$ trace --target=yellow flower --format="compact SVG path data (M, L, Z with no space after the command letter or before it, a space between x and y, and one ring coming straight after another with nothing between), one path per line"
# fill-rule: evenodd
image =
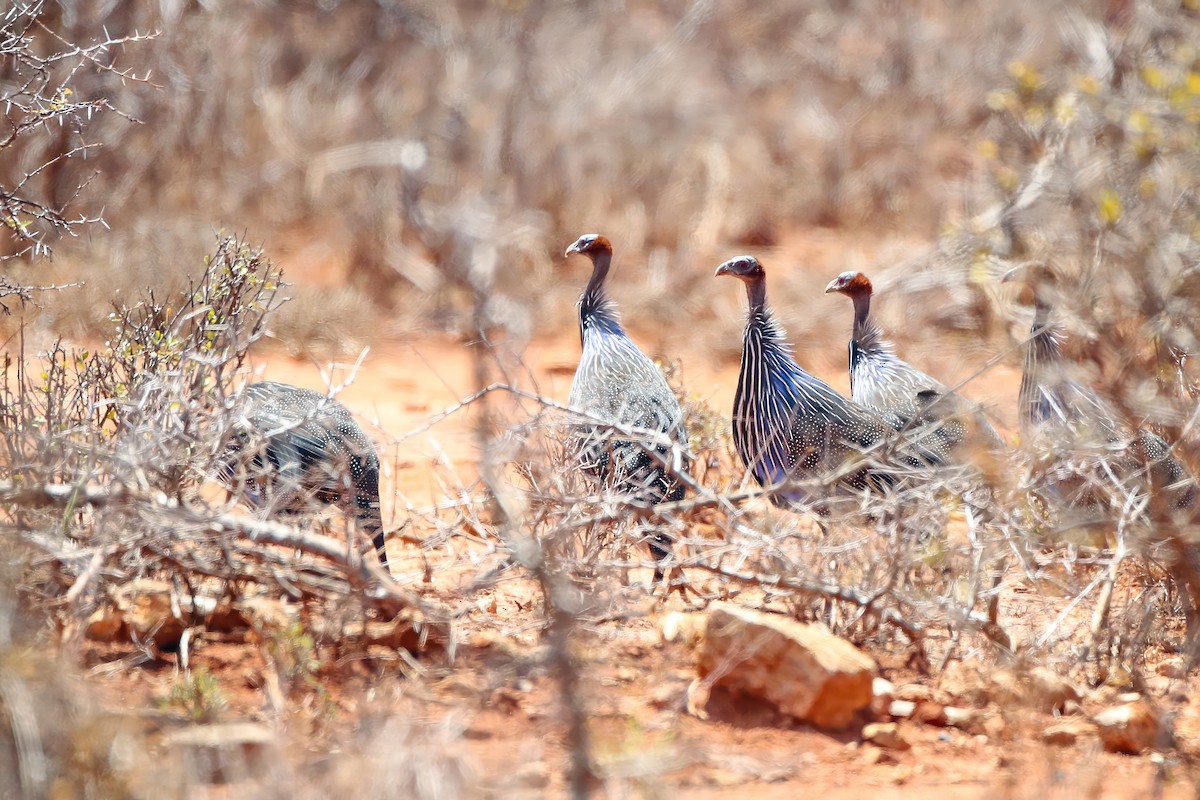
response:
M1143 81L1148 87L1156 91L1162 91L1166 89L1168 85L1168 81L1164 72L1160 69L1152 65L1145 65L1140 69L1140 74Z
M1020 61L1014 61L1008 65L1008 73L1013 77L1022 93L1031 94L1041 87L1042 79L1036 68L1026 62Z
M1083 74L1074 76L1073 83L1078 90L1087 94L1095 94L1099 92L1101 87L1099 82L1094 76L1086 74Z
M1138 133L1147 133L1151 128L1151 123L1148 114L1141 110L1135 110L1129 116L1128 121L1128 125L1131 131Z
M1122 216L1124 209L1119 196L1113 188L1104 188L1099 194L1097 205L1097 212L1101 223L1107 226L1113 225Z
M1054 112L1056 118L1060 124L1065 125L1069 123L1075 118L1077 109L1077 96L1073 93L1067 93L1059 96L1056 100Z

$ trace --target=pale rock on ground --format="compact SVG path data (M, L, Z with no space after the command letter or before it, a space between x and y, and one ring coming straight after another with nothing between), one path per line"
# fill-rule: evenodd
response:
M902 751L910 749L912 745L900 734L898 723L872 723L864 726L862 733L863 740L884 749Z
M698 677L689 693L688 710L705 719L704 705L711 687L722 687L770 701L783 712L825 728L845 728L859 711L871 705L876 662L822 625L803 624L781 616L720 602L709 605L703 636L698 645Z
M1106 709L1093 716L1093 721L1097 726L1101 741L1106 750L1119 753L1136 754L1148 749L1168 744L1169 737L1163 729L1163 721L1153 707L1144 698Z

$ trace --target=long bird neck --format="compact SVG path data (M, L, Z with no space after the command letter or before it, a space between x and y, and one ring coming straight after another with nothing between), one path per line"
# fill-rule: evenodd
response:
M760 317L767 321L770 317L770 312L766 304L766 287L765 282L762 278L745 283L746 287L749 306L749 313L751 320Z
M1045 364L1061 360L1060 331L1051 321L1051 306L1039 298L1035 304L1035 313L1026 354L1026 367L1033 366L1035 371Z
M1047 401L1047 393L1053 393L1061 360L1060 333L1051 321L1051 306L1040 297L1035 299L1035 312L1029 339L1025 347L1024 367L1019 394L1019 403L1022 422L1028 425L1038 422L1047 416L1045 405Z
M854 310L854 320L852 338L859 348L866 350L870 349L879 344L882 335L881 330L870 317L870 308L871 296L869 292L861 291L854 293L851 297Z
M744 374L750 367L760 363L779 364L779 356L783 361L793 363L789 349L783 339L783 335L766 301L766 288L764 280L759 279L746 283L749 304L748 319L745 333L746 347L757 352L755 357L749 359L743 358L742 369ZM751 371L763 377L756 367ZM749 377L743 374L744 379Z
M623 332L615 306L608 297L605 288L605 283L611 264L612 252L600 252L593 257L593 272L586 286L580 301L580 330L582 339L588 329L595 329L606 333L622 334Z

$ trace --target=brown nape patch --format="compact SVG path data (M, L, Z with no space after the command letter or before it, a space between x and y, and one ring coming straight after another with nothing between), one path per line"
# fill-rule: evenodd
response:
M1020 288L1016 299L1019 304L1026 305L1033 305L1036 300L1036 293L1034 288L1029 282L1021 281Z
M607 252L611 253L613 249L612 245L609 239L602 235L598 235L594 241L586 248L585 252L592 253Z
M871 282L863 273L859 272L850 279L842 290L848 293L854 293L865 292L869 294L874 290Z

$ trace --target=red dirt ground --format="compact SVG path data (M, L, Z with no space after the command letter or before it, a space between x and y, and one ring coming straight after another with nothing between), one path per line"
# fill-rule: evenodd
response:
M655 620L666 610L690 608L677 595L664 602L644 598L629 603L641 615L587 625L578 642L594 755L610 778L606 788L612 797L763 798L1038 798L1196 797L1198 787L1189 764L1200 752L1200 703L1189 700L1194 681L1160 681L1155 694L1176 717L1177 749L1160 758L1104 754L1093 741L1060 748L1041 744L1040 733L1053 717L1019 709L1000 709L1001 722L985 732L900 723L913 748L875 765L856 732L821 732L753 704L718 695L711 701L712 719L704 722L684 712L684 696L693 674L691 654L683 644L661 642ZM532 652L540 640L528 626L537 593L527 581L509 581L475 592L470 599L481 611L468 622L468 643L451 662L432 656L417 679L406 679L398 661L343 658L321 649L320 684L337 713L324 717L309 693L286 713L293 757L299 762L319 757L363 727L365 715L403 714L416 723L456 715L465 725L462 741L477 776L499 796L562 796L564 758L554 682L541 668L523 667L518 654ZM430 336L410 343L375 346L339 398L373 429L381 445L423 427L474 389L469 353L458 340ZM384 518L393 529L407 516L402 505L424 507L445 496L430 465L437 454L454 461L456 473L469 474L476 456L469 414L459 414L388 450ZM258 677L265 665L254 643L201 636L193 657L218 677L230 704L224 718L271 719ZM113 707L155 709L176 678L172 655L164 661L127 670L95 670L89 681ZM546 395L564 400L579 346L572 336L537 340L524 355ZM737 363L712 364L704 352L685 352L683 378L689 390L727 414L737 376ZM277 353L258 357L263 377L324 390L328 384L313 364ZM1002 409L1011 408L1020 373L1002 365L964 392ZM461 588L449 571L421 589L449 602ZM84 651L85 666L94 667L129 651L91 644ZM812 366L843 389L847 386L838 356ZM411 546L394 541L389 546L400 576L416 557ZM895 665L883 673L896 684L925 679ZM895 654L877 653L884 665L901 663Z

